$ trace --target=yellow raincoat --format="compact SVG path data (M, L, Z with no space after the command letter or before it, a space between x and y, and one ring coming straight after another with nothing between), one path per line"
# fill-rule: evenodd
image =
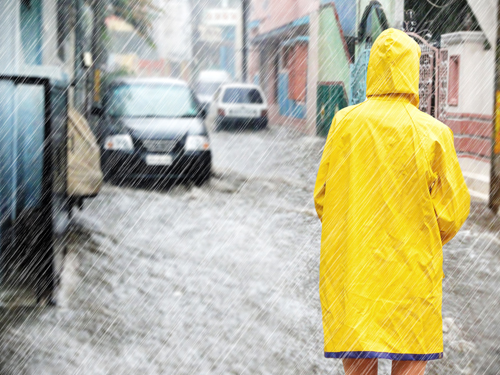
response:
M454 237L468 216L470 199L455 153L452 131L445 125L418 109L418 92L420 47L402 31L389 28L379 36L372 47L368 68L366 102L340 110L333 120L321 161L314 193L315 206L322 225L320 272L320 286L326 358L385 358L395 360L428 360L441 358L443 349L442 328L442 297L443 261L442 246Z

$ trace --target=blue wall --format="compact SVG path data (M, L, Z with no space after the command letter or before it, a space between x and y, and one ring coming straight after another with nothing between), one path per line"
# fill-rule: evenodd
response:
M305 104L296 102L288 97L289 89L289 80L288 73L283 72L278 74L278 100L280 115L290 117L301 119L306 118L306 111Z

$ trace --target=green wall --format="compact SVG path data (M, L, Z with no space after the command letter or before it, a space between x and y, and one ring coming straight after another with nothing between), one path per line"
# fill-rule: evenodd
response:
M345 87L349 87L349 62L345 53L344 46L339 27L333 8L329 6L321 9L319 19L318 54L318 63L319 67L318 74L318 82L330 81L340 81L344 83Z
M329 130L333 117L337 111L347 106L348 102L347 94L350 86L350 73L349 60L345 48L339 25L334 10L333 6L325 6L320 10L319 21L318 50L318 65L317 108L317 116L316 120L317 134L322 136L326 136Z

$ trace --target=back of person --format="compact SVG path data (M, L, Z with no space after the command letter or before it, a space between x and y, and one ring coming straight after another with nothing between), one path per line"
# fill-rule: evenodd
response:
M468 215L470 198L455 154L452 132L447 126L418 110L419 46L400 30L389 29L382 33L372 47L368 70L367 100L359 105L342 109L333 120L323 155L315 188L315 205L322 224L320 275L320 296L322 305L326 358L385 358L397 361L425 361L442 357L442 246L456 234Z

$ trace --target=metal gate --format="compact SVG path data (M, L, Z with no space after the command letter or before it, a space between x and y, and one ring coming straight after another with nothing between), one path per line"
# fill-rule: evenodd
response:
M412 32L407 32L407 34L415 39L421 48L419 90L420 102L419 109L442 121L446 119L446 106L448 82L448 51L445 49L439 49L433 46L423 38L417 34Z
M355 63L350 65L350 90L349 105L354 105L358 104L362 102L366 99L366 93L367 71L370 54L371 47L371 43L366 43L362 50L359 54L357 58Z
M433 46L416 33L408 32L407 34L415 39L421 48L419 90L420 102L419 109L442 121L446 119L446 106L448 86L448 51L445 49L439 49ZM360 103L366 99L366 90L367 70L371 45L367 45L359 55L355 64L351 65L351 85L349 104L354 105Z

